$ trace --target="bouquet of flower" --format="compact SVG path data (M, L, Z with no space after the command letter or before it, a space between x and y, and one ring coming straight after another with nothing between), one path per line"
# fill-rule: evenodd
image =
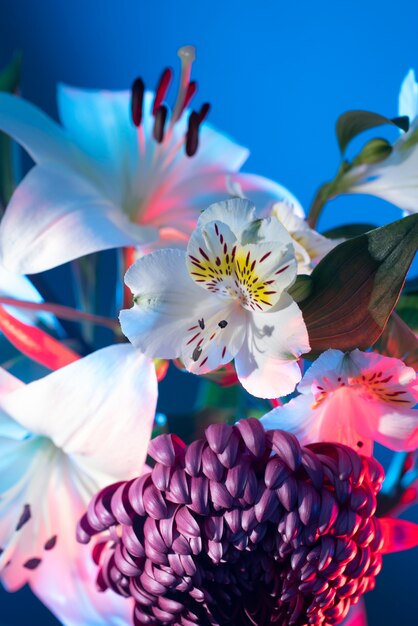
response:
M397 516L417 501L418 477L414 451L418 448L418 284L406 276L418 245L418 85L411 71L402 85L398 118L352 110L339 117L336 129L342 160L335 178L321 187L307 215L295 197L281 185L260 176L240 172L249 152L208 124L209 104L195 106L196 82L190 79L195 50L187 45L180 49L181 71L177 95L171 96L172 71L165 68L154 93L138 78L127 92L92 91L60 86L58 94L60 125L18 95L20 59L16 58L0 77L0 259L0 579L7 590L16 591L26 583L63 624L211 626L297 626L366 625L362 594L373 588L385 553L418 546L418 526ZM381 227L349 223L322 234L315 229L323 206L332 198L349 193L371 194L390 201L404 211L401 219ZM162 382L170 368L172 379L198 397L185 415L156 411L159 382L169 407L173 392ZM350 161L345 155L352 138L386 124L399 128L396 142L372 137ZM11 139L21 145L35 163L22 178ZM373 455L376 442L395 452L386 474Z

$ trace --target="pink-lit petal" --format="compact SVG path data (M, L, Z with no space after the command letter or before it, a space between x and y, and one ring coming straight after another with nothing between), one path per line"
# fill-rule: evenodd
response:
M2 307L0 307L0 330L11 343L26 356L50 369L55 370L78 360L80 356L72 350L40 329L34 326L28 325L15 318Z
M68 261L96 251L129 245L136 245L155 236L153 230L136 227L113 205L96 191L94 187L84 179L68 170L52 165L46 167L34 167L14 192L0 227L0 237L1 259L4 266L11 271L18 273L36 273L56 266Z
M341 626L367 626L367 620L366 609L365 604L363 599L359 599L361 600L355 605L351 607L347 617L345 619L341 624Z
M313 399L308 396L300 395L285 404L273 409L261 418L261 422L266 430L281 429L293 433L298 439L301 445L319 441L319 433L321 421L318 414L312 409Z
M252 394L259 397L273 398L291 393L301 378L301 374L297 361L300 355L310 350L308 334L300 309L296 304L287 294L283 294L282 298L272 311L261 313L252 313L245 341L235 360L236 371L242 385Z
M380 518L380 523L382 527L384 540L383 553L389 553L396 552L413 548L418 546L418 524L403 520L392 518Z
M153 425L157 396L157 381L153 363L129 344L107 347L22 388L0 399L0 407L31 432L50 438L56 446L72 457L73 462L87 474L98 472L113 479L126 478L142 470Z

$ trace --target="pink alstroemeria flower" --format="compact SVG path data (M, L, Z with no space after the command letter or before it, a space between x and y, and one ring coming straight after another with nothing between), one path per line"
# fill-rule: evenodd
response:
M110 624L114 626L129 623L130 608L123 599L117 601L97 592L90 555L77 544L75 537L76 524L91 497L99 488L142 471L153 426L157 396L157 382L153 363L127 344L108 347L96 352L41 379L26 385L0 368L0 579L8 590L15 591L28 582L33 590L65 625Z
M395 451L408 451L418 448L418 410L413 408L418 402L418 382L415 371L397 359L355 350L349 354L335 350L326 350L308 370L297 388L301 395L284 405L274 409L263 417L262 421L266 429L279 428L293 432L303 444L320 441L340 442L359 450L362 454L371 455L374 440Z
M16 273L36 273L99 250L128 246L139 247L145 252L152 241L154 247L185 244L196 223L200 211L211 203L225 198L235 182L259 204L266 199L275 200L286 198L299 204L283 187L261 177L237 173L250 154L247 150L203 121L209 109L206 104L198 111L190 111L187 107L196 90L196 83L189 80L195 50L188 45L179 51L182 63L182 74L176 103L170 115L164 101L171 79L171 70L164 71L155 94L145 90L142 79L135 81L132 91L116 92L77 89L60 85L58 92L58 106L62 127L24 99L0 92L0 129L8 134L28 152L36 164L17 188L8 206L0 228L0 258L6 268Z

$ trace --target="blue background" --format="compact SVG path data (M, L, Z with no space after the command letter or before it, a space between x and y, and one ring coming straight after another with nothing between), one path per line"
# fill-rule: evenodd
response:
M315 1L283 2L279 0L213 0L209 2L114 0L17 0L6 2L0 2L0 66L7 64L16 48L24 52L23 95L52 115L56 116L55 87L59 81L83 87L128 88L137 75L141 75L149 87L154 87L164 66L170 65L178 69L176 51L181 45L192 43L198 48L194 76L199 82L199 100L212 102L211 122L251 149L251 157L243 169L275 179L288 187L307 208L318 185L334 175L339 157L334 134L334 123L339 114L348 109L364 108L392 116L397 115L397 100L400 83L410 67L418 67L418 45L417 38L418 4L414 1ZM418 555L418 550L387 557L375 591L367 596L370 626L414 625L418 622L415 610L418 582L416 575ZM350 221L360 221L383 224L401 217L399 210L377 199L352 196L334 201L327 206L319 226L324 228ZM11 626L32 623L53 624L54 620L24 591L10 595L0 592L0 626Z

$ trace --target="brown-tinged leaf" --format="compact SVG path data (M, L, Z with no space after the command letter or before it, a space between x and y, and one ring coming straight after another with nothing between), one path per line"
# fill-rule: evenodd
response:
M409 366L418 371L418 340L415 334L403 320L396 313L392 313L381 336L373 346L373 350L387 356L398 358L402 360Z
M359 348L365 349L375 343L381 334L400 294L407 272L418 246L418 213L351 239L334 248L319 264L312 273L312 294L300 304L308 330L313 356L329 348L348 350Z

